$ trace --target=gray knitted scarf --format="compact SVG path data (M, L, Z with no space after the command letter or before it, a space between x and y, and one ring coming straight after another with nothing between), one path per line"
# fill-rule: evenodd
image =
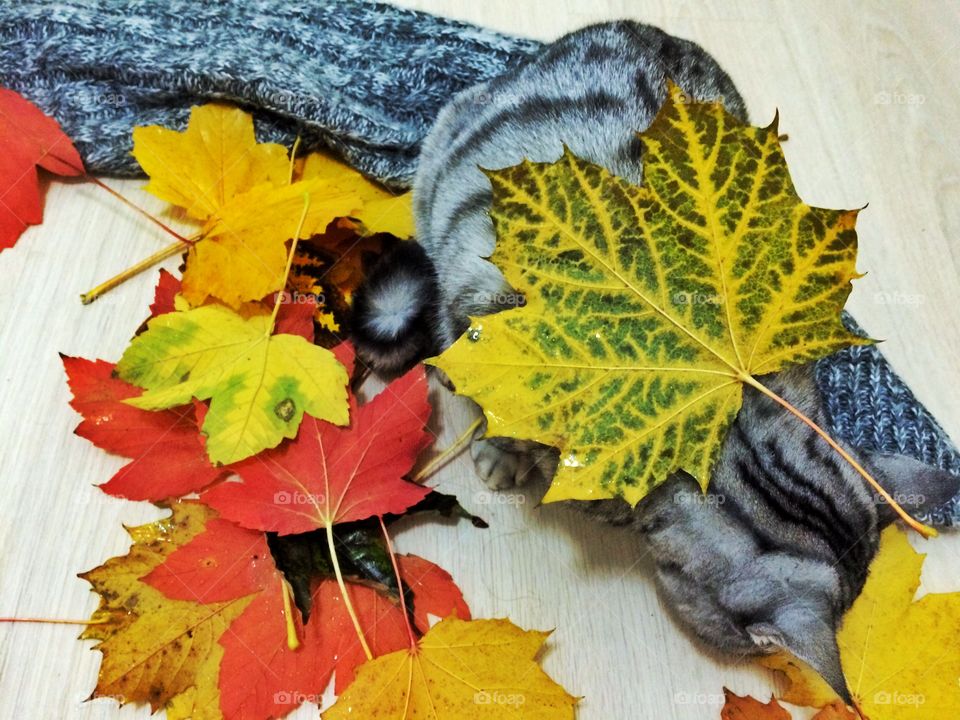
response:
M419 145L442 105L459 90L522 64L542 46L536 41L505 36L473 26L382 4L349 0L229 0L204 4L187 0L60 0L54 3L24 0L0 4L0 84L19 92L56 118L76 144L91 173L135 176L141 173L130 153L132 126L150 124L184 128L191 106L216 99L234 102L254 112L260 139L291 145L298 134L306 147L332 147L358 169L396 188L408 187L415 169ZM818 363L818 376L836 437L859 448L901 453L960 474L960 455L930 413L921 405L875 347L859 347L840 352ZM941 525L960 523L959 497L930 520Z

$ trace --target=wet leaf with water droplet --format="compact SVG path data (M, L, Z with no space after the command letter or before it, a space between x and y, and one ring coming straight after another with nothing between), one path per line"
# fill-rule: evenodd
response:
M556 163L524 163L487 173L492 185L497 247L491 259L526 300L526 305L483 317L484 334L471 330L433 362L447 374L456 388L484 407L489 435L537 441L576 455L577 464L561 463L545 501L623 496L633 505L677 470L686 470L705 487L727 430L740 408L743 382L865 341L846 330L839 317L856 275L856 211L822 209L803 204L793 188L774 124L766 128L745 126L717 105L676 101L672 85L669 98L642 139L644 187L636 187L567 151Z

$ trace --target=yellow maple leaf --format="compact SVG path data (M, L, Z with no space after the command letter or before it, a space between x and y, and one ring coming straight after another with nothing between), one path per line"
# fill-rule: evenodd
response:
M526 439L561 447L560 465L545 501L623 496L633 505L680 468L706 486L725 434L740 407L744 382L768 392L755 376L825 356L848 345L868 342L846 331L839 316L856 274L855 211L821 209L804 204L796 194L779 144L776 122L765 128L745 126L717 104L678 102L672 85L668 99L648 130L642 133L644 186L638 188L567 151L555 163L524 163L487 173L492 183L497 246L491 258L523 299L516 308L473 320L469 331L432 363L444 370L458 390L484 407L489 435Z
M277 144L256 142L252 118L249 114L236 108L218 104L210 104L192 108L188 127L183 133L158 126L135 127L133 131L133 154L150 179L146 189L158 197L185 209L191 217L204 222L230 199L263 183L280 186L289 182L289 163L286 148Z
M183 277L182 294L192 306L199 306L211 296L234 308L246 301L259 299L284 287L287 252L286 241L294 237L305 238L322 232L334 218L355 213L362 205L362 199L350 189L343 189L319 178L279 187L264 184L232 199L208 220L197 242L189 249Z
M928 594L914 601L919 586L924 555L912 549L905 532L891 525L882 534L879 552L871 567L864 589L844 618L838 636L842 666L852 693L866 716L873 720L942 720L960 715L960 593ZM837 701L837 696L816 673L792 657L777 655L762 660L763 665L785 672L791 684L783 699L799 705L821 707Z
M358 217L368 232L389 232L405 238L414 232L409 195L396 196L341 162L318 152L297 163L301 169L294 182L286 149L274 143L256 143L251 115L238 109L216 104L192 108L189 126L182 133L156 126L134 128L134 155L150 178L146 190L184 209L203 224L188 249L181 293L192 306L199 306L212 297L235 309L248 300L258 300L283 287L287 240L294 238L305 203L308 209L298 238L321 234L335 217Z
M128 530L134 542L127 555L110 559L100 566L81 575L100 596L100 605L90 618L93 623L82 633L81 638L98 640L95 648L104 655L92 697L112 697L121 704L148 702L154 711L168 704L175 708L187 706L188 698L201 697L212 704L208 712L193 716L198 720L214 720L220 717L218 681L219 666L224 650L216 641L252 600L252 596L224 602L204 604L170 599L140 579L162 563L168 555L200 533L214 512L197 503L179 503L172 506L172 515L153 523Z
M373 659L361 666L354 681L340 696L334 706L323 714L324 720L380 719L401 720L430 717L439 720L460 720L522 718L530 720L573 719L577 700L542 671L535 658L549 633L522 630L506 620L484 620L464 621L452 616L438 623L420 640L415 650L402 650Z
M387 232L401 239L410 237L415 233L410 191L398 195L371 181L346 164L325 153L315 152L304 157L300 172L300 179L323 178L340 188L352 190L363 200L363 213L358 215L368 233Z
M146 389L143 395L124 401L139 408L155 410L189 403L192 398L212 399L201 429L207 437L206 448L212 462L226 464L242 460L296 435L304 412L342 426L349 421L346 386L348 379L346 370L330 351L307 342L303 337L285 334L273 335L273 317L261 314L242 316L222 306L210 305L182 312L170 312L151 319L146 330L134 338L115 368L121 378Z

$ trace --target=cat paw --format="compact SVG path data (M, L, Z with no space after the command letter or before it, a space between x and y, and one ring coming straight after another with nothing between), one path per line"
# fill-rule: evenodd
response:
M533 475L536 465L530 453L511 447L511 441L503 438L478 438L471 443L471 454L474 460L476 471L486 486L492 490L502 490L522 485Z

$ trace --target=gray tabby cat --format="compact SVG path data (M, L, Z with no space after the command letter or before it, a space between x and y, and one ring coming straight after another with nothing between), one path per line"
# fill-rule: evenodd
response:
M467 327L469 315L489 314L513 305L515 296L498 269L487 261L496 239L489 215L491 184L478 167L500 169L527 159L543 162L560 158L562 145L634 183L640 183L642 165L636 131L648 127L664 99L666 77L671 78L695 100L722 100L729 111L746 122L746 107L728 76L699 46L645 25L624 21L589 27L559 39L523 68L463 92L446 106L424 143L413 191L419 244L405 243L376 267L356 299L355 340L362 360L389 374L448 347ZM658 585L681 621L704 641L719 649L746 655L786 648L815 668L848 703L851 699L840 664L835 634L839 620L862 589L883 526L895 517L888 507L878 503L863 479L806 426L769 399L747 387L743 407L728 435L706 498L692 478L680 472L633 509L620 500L576 504L610 523L628 526L644 535L656 560ZM923 512L944 503L960 489L960 479L904 457L853 453L910 510ZM494 489L520 483L535 468L549 478L557 456L532 443L477 439L472 449L479 475ZM768 384L822 426L828 425L810 366L766 378Z

